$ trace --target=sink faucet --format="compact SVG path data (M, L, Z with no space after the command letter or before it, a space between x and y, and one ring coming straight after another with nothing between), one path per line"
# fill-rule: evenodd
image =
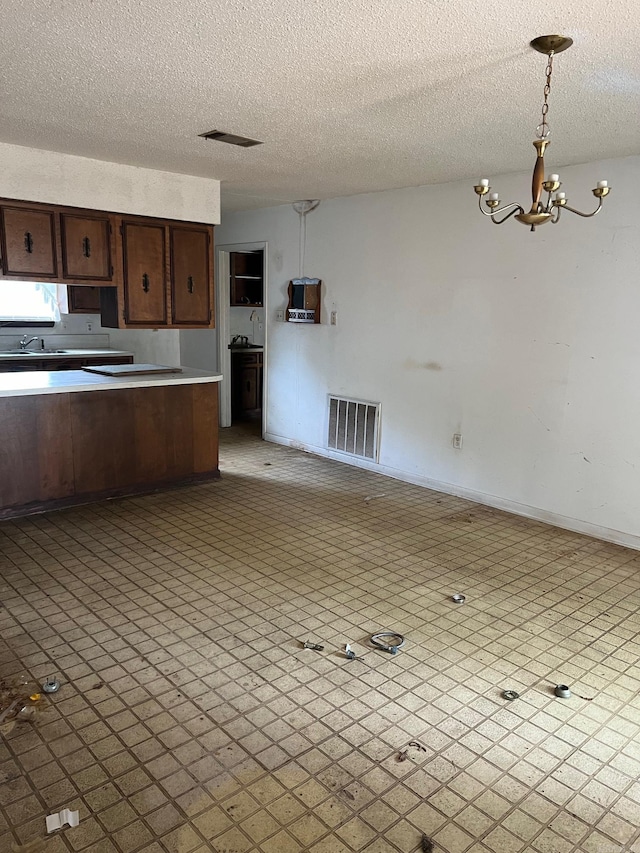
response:
M25 334L19 341L19 346L21 350L26 350L29 345L34 341L40 340L38 336L35 336L30 338Z
M248 346L248 336L239 335L235 335L232 339L232 345L238 344L240 346Z

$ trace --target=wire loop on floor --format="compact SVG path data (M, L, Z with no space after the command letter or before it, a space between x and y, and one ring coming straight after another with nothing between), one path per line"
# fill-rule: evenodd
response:
M405 637L397 632L386 631L377 633L370 637L370 642L377 647L391 654L397 654L398 650L404 646L405 642ZM396 643L390 643L386 642L381 638L394 638L400 641Z

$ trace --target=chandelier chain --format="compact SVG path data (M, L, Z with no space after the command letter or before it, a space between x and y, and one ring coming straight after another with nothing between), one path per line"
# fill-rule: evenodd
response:
M551 89L551 79L553 68L553 64L554 50L549 52L548 63L546 69L546 82L544 88L544 100L542 108L542 119L541 123L537 129L539 139L546 139L550 134L550 128L547 119L549 108L548 99Z

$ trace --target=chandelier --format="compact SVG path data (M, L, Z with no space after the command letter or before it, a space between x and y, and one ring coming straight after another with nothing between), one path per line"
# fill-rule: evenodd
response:
M550 221L554 224L559 221L562 210L567 210L582 217L588 218L594 216L600 211L604 198L608 195L610 188L606 180L599 181L597 185L592 191L598 202L597 208L590 213L585 213L568 206L565 192L559 192L561 185L558 174L551 174L544 178L544 152L549 143L550 128L547 118L549 108L548 99L550 92L554 56L570 47L573 43L572 38L556 35L548 35L535 38L530 44L536 51L548 56L541 123L536 129L537 138L533 143L537 152L532 181L532 207L527 213L519 203L511 203L500 207L501 202L498 193L492 192L488 179L482 179L474 188L478 196L479 208L482 214L490 217L495 224L502 224L512 216L535 231L536 227ZM494 218L505 211L509 211L502 219ZM546 201L542 201L543 189L547 194ZM483 197L487 210L482 205Z

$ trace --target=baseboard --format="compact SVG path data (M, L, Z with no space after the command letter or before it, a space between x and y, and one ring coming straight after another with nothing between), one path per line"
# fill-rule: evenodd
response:
M5 507L0 507L0 521L49 512L80 506L100 501L132 497L138 497L188 486L196 485L222 478L217 467L213 470L189 475L177 479L141 484L136 484L93 492L72 494L66 497Z
M348 456L328 449L306 444L271 433L264 433L264 439L271 442L307 452L326 458L436 491L456 496L520 516L636 550L640 550L640 536L631 534L594 524L529 505L448 483L409 473L395 468Z

